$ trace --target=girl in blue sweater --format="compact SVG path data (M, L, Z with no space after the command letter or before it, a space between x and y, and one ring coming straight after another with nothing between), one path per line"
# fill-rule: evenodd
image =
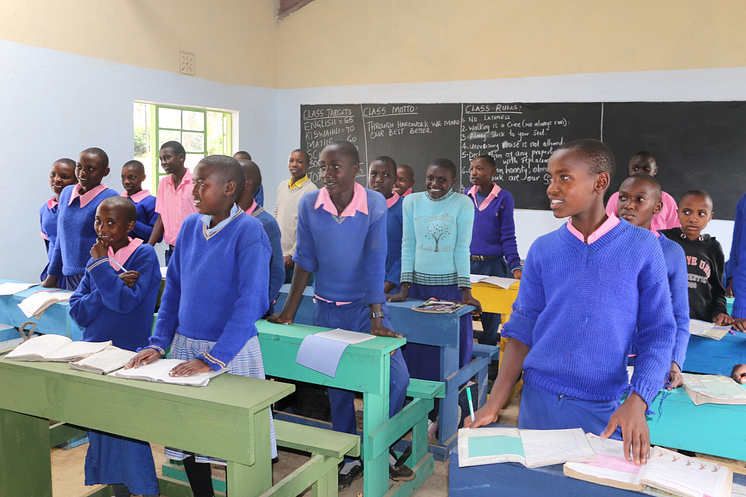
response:
M386 272L384 288L384 293L389 294L393 292L399 293L400 289L402 233L403 226L402 211L403 198L393 190L396 179L397 164L390 156L380 156L370 163L368 181L370 189L382 194L386 200L387 208L387 252L385 268Z
M77 178L75 175L75 162L71 159L63 158L54 162L51 169L49 177L50 186L55 195L42 205L39 212L40 216L41 236L44 241L48 258L48 263L42 272L41 277L42 283L47 278L48 274L49 261L52 259L54 246L57 238L57 223L59 208L59 200L60 194L66 187L77 183ZM62 276L58 283L60 287L65 287L64 276Z
M184 220L176 240L176 249L168 267L166 286L153 335L149 340L150 345L131 360L127 368L152 363L162 356L170 345L170 358L184 360L170 372L174 376L190 376L196 373L225 369L228 373L264 379L264 369L255 323L267 311L271 246L260 221L252 216L248 216L235 203L244 189L245 180L240 164L230 156L212 155L201 160L193 172L193 197L198 213L191 214ZM210 463L226 465L224 461L201 455L187 454L178 450L166 449L166 456L183 461L195 497L213 496ZM276 448L272 429L272 457L276 457Z
M518 427L530 429L554 429L577 428L606 437L617 436L620 427L626 458L639 465L647 462L650 444L645 412L661 388L671 360L676 327L663 254L655 235L605 213L603 198L614 169L614 158L607 146L596 140L579 140L562 145L549 157L549 184L547 190L551 208L557 218L572 216L566 225L534 241L526 259L519 293L503 335L509 338L498 376L487 403L478 411L474 422L467 418L464 426L477 427L495 422L512 388L523 373L524 384ZM626 372L627 356L633 346L637 351L635 370L630 382ZM626 399L620 406L620 400L626 392Z

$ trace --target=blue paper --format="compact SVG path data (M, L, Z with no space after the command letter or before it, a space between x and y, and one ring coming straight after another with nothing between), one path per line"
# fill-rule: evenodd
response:
M331 377L335 377L336 372L339 362L344 351L349 345L349 343L329 339L310 334L304 338L299 348L296 358L296 363Z

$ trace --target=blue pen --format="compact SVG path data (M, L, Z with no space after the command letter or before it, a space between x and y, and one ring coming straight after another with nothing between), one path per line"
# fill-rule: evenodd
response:
M467 387L466 391L469 404L470 413L472 424L475 420L475 416L474 413L472 397L471 392L471 388Z

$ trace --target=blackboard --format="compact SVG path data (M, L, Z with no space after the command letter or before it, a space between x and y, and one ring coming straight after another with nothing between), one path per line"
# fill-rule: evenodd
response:
M622 103L486 103L301 105L301 147L309 151L311 160L310 177L319 186L318 153L331 141L345 139L357 144L361 157L361 170L358 181L365 185L368 164L378 156L389 155L401 164L408 164L415 170L415 191L423 191L426 166L435 158L448 157L460 167L458 187L461 191L471 186L468 173L470 160L477 155L491 154L497 161L496 182L513 194L518 208L547 209L546 185L547 159L560 144L580 138L602 139L614 153L618 169L608 193L615 191L627 175L627 165L631 155L640 150L648 150L656 156L659 167L658 178L667 192L677 199L688 189L704 189L714 197L717 219L733 219L737 201L746 189L746 102L626 102Z

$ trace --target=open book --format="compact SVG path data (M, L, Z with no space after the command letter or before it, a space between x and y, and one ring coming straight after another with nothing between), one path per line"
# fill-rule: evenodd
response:
M691 318L689 328L690 334L719 341L721 339L726 335L731 328L731 326L718 326L713 323L694 319Z
M594 453L582 429L552 430L521 430L517 428L506 427L498 428L459 429L458 436L459 467L508 462L516 462L530 468L552 465L568 461L586 461L594 459Z
M40 291L26 298L18 304L18 306L27 318L34 317L39 320L46 309L55 303L68 301L73 292L61 291Z
M588 439L596 455L596 462L567 462L564 466L564 474L570 477L627 490L642 491L649 487L667 492L680 497L730 497L733 472L726 466L690 457L659 447L654 447L646 465L638 466L626 460L623 451L623 442L616 440L603 440L593 434L587 434Z
M112 341L102 342L75 342L65 336L49 334L34 337L20 344L11 352L6 355L5 360L28 361L65 362L78 360L89 356L104 349L112 344Z
M746 405L746 389L741 385L737 383L729 376L713 375L697 375L682 373L683 385L687 394L695 405L708 404L717 404Z
M412 309L419 312L432 313L452 313L465 306L463 302L434 299L436 298L431 298L418 305L412 307Z
M485 283L500 287L504 289L508 289L511 285L515 283L519 280L513 278L499 277L495 276L475 275L470 275L470 281L472 284L479 283Z
M199 386L206 386L212 378L225 372L226 368L216 371L211 371L197 374L187 377L185 376L173 377L169 375L170 371L176 366L186 361L175 359L159 359L152 363L128 370L122 369L109 374L109 376L120 378L160 382L182 385Z
M0 285L0 295L13 295L29 288L37 284L31 283L24 283L6 282L1 284Z
M116 370L123 368L137 352L130 351L113 346L108 346L103 350L78 361L74 361L69 363L70 368L104 375Z

